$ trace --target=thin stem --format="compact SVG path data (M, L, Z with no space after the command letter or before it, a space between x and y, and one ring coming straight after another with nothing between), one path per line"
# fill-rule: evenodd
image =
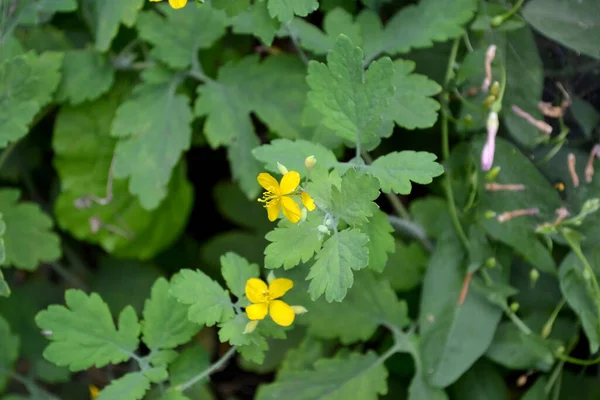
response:
M74 287L88 291L87 285L81 280L58 262L53 262L49 264L55 272Z
M527 335L532 334L532 331L506 304L503 308L505 313L520 331Z
M456 38L453 43L450 56L448 61L444 83L445 88L441 98L442 102L441 124L442 142L442 154L444 161L448 160L450 155L449 146L448 117L447 108L449 101L449 95L448 86L452 77L453 71L453 66L456 61L460 38ZM459 220L451 183L451 175L449 171L445 171L445 176L444 183L446 197L452 222L457 233L465 249L469 249L469 242L462 226Z
M396 217L397 216L388 215L388 220L396 230L405 234L408 236L417 240L422 244L425 249L429 251L433 251L434 246L421 226L409 220L404 219Z
M18 142L14 141L5 148L0 155L0 170L1 170L5 163L9 158L11 154L14 150L15 149Z
M502 21L506 21L505 20L510 18L516 13L517 13L520 8L524 2L524 0L518 0L516 4L507 12L505 14L501 15Z
M589 366L594 365L600 363L600 357L598 357L594 359L588 360L584 360L573 357L563 354L560 353L556 355L558 359L562 360L569 363L578 365L583 366Z
M295 33L288 23L285 27L289 34L292 42L295 48L297 53L305 65L308 65L309 61L309 60L306 54L303 50L300 45L297 37Z
M583 253L580 244L574 240L570 235L561 232L563 237L566 239L569 245L588 273L590 277L589 279L591 280L596 302L600 300L600 287L597 280L596 275L592 267ZM600 313L600 306L599 311Z
M0 367L0 371L7 375L16 381L24 385L30 393L32 395L38 394L42 394L49 399L57 399L56 396L48 392L41 387L37 385L34 381L24 376L14 372L5 369Z
M552 330L553 326L554 323L559 313L566 303L566 299L564 297L555 308L547 321L544 325L542 331L542 336L543 338L547 338L550 334Z
M167 390L168 391L177 391L182 392L189 388L198 382L215 372L222 368L227 362L236 352L236 347L231 347L222 357L208 368L203 371L195 376L191 378L182 384L178 385Z

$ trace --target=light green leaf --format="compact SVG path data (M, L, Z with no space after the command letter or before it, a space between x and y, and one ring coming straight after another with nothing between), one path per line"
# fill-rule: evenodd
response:
M346 10L338 7L327 13L323 21L323 32L314 25L301 18L296 18L289 24L288 28L291 34L297 37L301 46L306 49L316 54L323 55L333 48L340 34L343 34L349 37L353 43L360 47L362 46L362 39L360 25L354 22L353 16Z
M0 391L4 390L8 381L8 374L13 368L14 363L16 362L19 356L19 352L20 342L19 337L11 332L11 328L7 321L0 315Z
M333 167L337 164L337 160L333 152L319 144L303 140L276 139L267 144L263 145L254 149L252 153L260 162L265 164L265 169L276 174L280 174L277 164L278 162L284 165L289 170L298 172L303 177L306 173L306 169L304 164L306 157L313 155L317 161L317 164L329 168Z
M238 314L234 317L221 325L218 333L220 342L224 343L229 341L229 344L237 346L242 357L248 361L262 364L264 360L266 351L269 347L265 336L274 336L281 339L287 338L282 327L276 326L271 320L264 320L260 322L255 331L251 333L244 333L246 326L250 321L244 312L243 314Z
M100 368L110 363L116 364L128 360L139 345L138 336L141 329L134 310L129 305L120 313L117 330L107 304L95 293L88 295L80 290L70 289L65 292L66 307L61 305L52 305L37 314L35 320L40 329L48 332L47 338L52 342L44 350L44 358L60 366L68 366L71 371L82 371L93 366Z
M258 264L250 263L244 258L233 252L228 252L220 258L222 276L225 280L230 292L240 299L245 293L245 288L247 280L258 277L260 272Z
M26 135L30 124L36 115L45 105L51 101L51 97L60 81L60 68L63 56L59 53L46 52L38 56L32 51L0 63L0 148L4 147L9 143L17 140Z
M49 21L55 13L63 13L75 11L77 8L77 0L24 0L17 3L18 7L14 14L19 15L19 24L28 25L36 25Z
M316 259L306 279L311 280L309 288L310 297L313 301L324 294L327 302L342 301L346 295L347 290L354 284L353 270L358 270L367 267L369 257L367 245L368 237L356 229L348 229L333 235L326 241L323 247L317 254Z
M137 199L128 192L127 180L114 180L112 187L112 199L105 206L89 199L106 199L107 187L116 140L109 135L110 126L117 108L128 92L126 86L119 84L109 94L94 102L75 107L62 107L56 121L53 140L54 164L61 181L61 190L55 206L55 211L59 225L78 239L100 244L106 251L119 257L148 259L165 249L179 236L187 222L193 199L192 187L187 180L184 165L176 168L170 182L167 196L156 210L148 211L141 206ZM97 219L103 224L96 233L90 225L91 218ZM88 207L80 207L81 199L87 199Z
M173 362L169 366L169 374L172 385L177 386L182 384L209 367L210 365L210 354L200 344L193 344L190 346L185 348ZM204 385L206 379L200 381L189 389Z
M112 400L116 399L123 400L138 400L143 398L146 392L150 387L150 382L142 372L131 372L118 379L114 380L98 394L97 400Z
M490 400L504 400L510 397L502 376L489 361L482 359L475 364L460 378L452 388L452 392L457 399L466 400L479 400L483 399Z
M414 61L396 60L394 63L395 72L393 82L395 89L395 94L391 102L390 111L390 117L400 126L407 129L424 128L430 128L435 124L440 106L438 102L430 97L438 94L442 88L434 81L427 78L426 76L412 73L416 67Z
M600 48L596 39L600 36L600 19L596 5L592 2L588 2L573 0L532 0L526 4L522 11L522 15L529 24L544 35L575 51L592 57L600 60Z
M364 400L377 400L379 396L387 393L387 371L375 353L369 352L365 354L351 353L346 358L321 359L315 363L314 370L296 371L291 371L280 377L273 383L263 386L259 390L257 400L274 400L284 398L291 400L312 400L323 399L338 400L354 398Z
M103 0L95 3L95 20L96 24L95 31L95 45L96 49L102 52L106 52L110 47L112 41L117 34L119 27L121 23L128 27L134 27L139 10L143 7L145 0Z
M268 11L273 18L276 18L283 23L289 23L296 14L301 17L305 17L309 14L317 9L319 5L317 0L264 0L268 2Z
M410 181L421 184L427 184L431 183L434 177L440 176L443 172L443 167L435 161L437 157L436 155L428 152L402 151L400 152L393 152L379 158L374 161L371 166L365 167L366 172L376 177L379 181L381 185L381 190L386 193L410 194L412 187Z
M274 38L280 28L280 22L275 19L271 18L267 8L267 1L260 1L253 4L235 17L232 21L232 32L238 34L251 34L260 39L266 46L271 46Z
M153 351L158 349L173 348L181 344L188 342L199 330L200 326L189 321L187 317L188 307L178 302L174 297L169 295L169 282L164 278L159 278L152 288L151 296L146 302L144 307L142 327L143 342Z
M211 326L219 323L223 323L230 319L235 315L229 294L219 284L200 271L193 271L188 269L184 269L172 278L170 294L176 298L179 302L190 306L188 312L188 318L193 322L203 325Z
M352 168L346 172L342 178L341 185L339 189L335 186L331 188L331 195L332 203L331 212L349 224L354 226L363 224L378 210L378 206L374 202L379 196L379 187L377 179L365 174L359 174Z
M96 99L108 91L113 84L114 80L114 71L110 63L104 55L90 50L75 50L66 52L63 59L62 74L62 79L57 91L57 99L60 101L68 101L72 104L77 104Z
M317 161L317 165L311 170L311 179L306 187L308 192L314 200L316 204L325 209L332 209L332 188L335 187L339 190L341 186L341 178L338 172L335 169L329 173L328 169L321 165Z
M359 226L359 229L368 236L369 240L367 246L369 253L369 267L374 270L380 272L384 269L388 260L388 253L394 253L396 248L393 235L394 229L387 219L387 214L379 210L364 224Z
M360 143L372 148L379 143L381 137L386 137L390 135L392 130L392 124L385 118L388 111L395 92L393 84L394 74L393 64L389 58L384 58L372 63L365 74L363 67L363 53L361 49L355 46L347 36L340 35L331 51L327 54L327 65L314 60L309 62L307 81L312 90L307 95L311 105L323 115L323 123L326 127L335 131L337 135L351 143Z
M119 106L111 127L111 135L120 138L115 149L114 172L115 178L129 178L129 192L139 197L140 203L147 210L156 209L167 195L168 184L174 168L178 163L182 153L190 147L192 114L187 95L175 93L178 80L160 84L143 84L137 87L130 98Z
M5 250L5 256L4 265L32 271L36 269L40 262L53 262L61 257L61 250L59 237L52 231L53 223L51 218L40 210L38 204L26 202L18 203L20 192L15 189L2 189L0 193L0 212L6 225L3 238Z
M161 14L154 11L145 11L140 14L136 27L141 38L154 46L151 52L152 56L174 68L185 68L190 66L199 49L210 48L220 37L224 35L227 23L225 13L208 6L198 7L191 4L183 10L172 9L168 4L162 4L157 6Z
M212 0L210 6L218 10L224 10L228 17L232 17L236 16L246 10L250 7L250 0Z
M395 240L395 251L390 255L382 274L389 281L392 288L396 291L403 292L407 292L413 289L421 283L427 266L428 259L428 255L421 245L416 242L412 242L407 245L399 240Z
M265 268L273 269L283 266L286 270L294 267L302 262L306 263L312 258L314 254L320 250L322 244L317 227L322 221L322 217L311 212L306 221L294 224L284 220L280 221L277 228L267 233L265 237L271 242L264 250L265 258Z

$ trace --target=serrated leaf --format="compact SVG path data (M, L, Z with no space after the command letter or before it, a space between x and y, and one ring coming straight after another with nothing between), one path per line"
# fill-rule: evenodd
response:
M392 124L385 118L395 92L393 84L394 74L393 64L388 57L371 63L365 74L363 67L363 53L361 49L355 46L347 36L340 35L331 51L327 54L327 65L313 60L309 62L307 81L311 89L308 94L308 98L312 106L323 115L323 124L349 143L360 143L372 148L379 143L381 137L390 136L392 129Z
M266 234L265 238L271 242L264 250L265 258L265 268L272 269L282 267L287 270L293 268L301 262L305 263L309 261L315 253L319 251L322 243L317 228L321 223L321 217L311 214L305 222L294 224L284 220L280 221L277 228Z
M367 244L369 259L369 267L374 270L379 272L383 271L388 260L388 253L394 253L396 247L393 235L394 229L387 219L387 214L378 209L366 223L359 226L359 229L368 236L369 240Z
M296 14L301 17L305 17L318 8L319 4L317 0L264 0L268 2L268 10L271 16L277 19L283 23L289 23Z
M115 149L114 172L115 178L129 178L129 192L139 197L142 207L148 210L156 209L167 195L167 187L173 171L183 152L190 148L192 115L188 97L183 94L175 94L176 86L173 82L162 84L142 84L135 89L131 98L120 105L111 126L111 136L120 138Z
M415 70L415 64L413 61L397 60L394 63L395 72L393 82L395 89L395 94L391 102L390 111L390 117L400 126L407 129L424 128L429 128L433 126L437 120L438 112L440 106L438 102L430 97L438 94L442 88L434 81L423 75L411 73Z
M267 8L267 1L260 2L256 2L242 12L235 16L232 21L232 32L238 34L251 34L260 39L266 46L271 46L274 38L280 28L280 22L275 19L271 18Z
M59 237L52 231L53 223L51 218L41 211L40 207L36 203L23 202L19 203L20 192L15 189L2 189L0 193L0 212L6 225L3 237L5 252L4 265L32 271L36 269L40 262L53 262L61 257L61 250Z
M324 294L328 302L344 300L347 290L354 284L353 270L358 270L367 267L369 255L367 245L368 237L356 229L348 229L333 235L326 241L323 247L317 254L316 259L306 279L310 280L309 293L313 301Z
M265 353L268 348L265 332L263 329L271 321L261 321L255 331L251 333L244 333L246 325L250 321L245 314L237 314L235 317L220 325L218 335L221 343L229 342L230 345L237 347L242 357L248 361L255 362L261 364L265 357ZM282 330L282 327L277 327L278 330ZM286 338L284 333L282 338Z
M193 271L185 268L172 278L170 294L176 298L180 302L189 306L188 317L191 321L203 325L211 326L216 324L225 322L230 319L235 315L229 294L219 284L200 271Z
M27 134L29 125L43 106L50 102L52 94L55 90L60 80L60 68L63 54L47 52L38 56L32 51L0 63L0 148L4 147L9 143L19 139Z
M522 11L522 15L529 24L544 35L565 46L579 53L583 53L596 59L600 59L600 48L595 38L600 37L600 18L597 13L597 9L593 3L573 0L564 1L554 0L534 0L527 3Z
M368 400L377 400L379 396L387 393L387 371L374 352L369 352L365 354L351 353L347 358L321 359L315 363L314 370L296 371L291 371L280 377L273 383L263 386L259 390L257 400L265 400L287 398L291 400L312 400L322 399L339 400L352 398Z
M326 168L330 168L337 165L337 160L333 152L319 144L303 140L275 139L269 143L256 148L252 152L254 157L264 164L265 169L271 172L280 174L277 164L278 162L284 165L291 171L296 171L302 176L306 175L305 160L307 156L314 156L318 164Z
M176 168L170 182L167 196L158 208L150 212L143 208L135 197L129 193L127 180L114 180L112 188L112 199L106 206L91 202L90 207L75 207L78 199L91 197L103 198L107 197L107 187L116 140L109 135L110 126L117 108L128 92L126 86L118 84L109 94L91 103L75 107L62 107L57 117L52 145L55 156L53 161L61 182L61 190L55 206L55 211L59 225L78 239L100 244L106 251L119 257L147 259L152 257L173 243L183 229L191 210L193 195L192 187L187 180L184 166ZM105 225L97 232L92 231L89 218L97 218Z
M321 165L317 164L311 171L311 179L306 187L308 192L314 200L316 204L325 209L332 209L332 188L335 187L339 189L341 186L341 178L339 174L335 169L329 172L327 168Z
M142 327L142 338L144 343L153 351L158 349L173 348L188 341L199 331L200 327L187 319L188 307L178 302L174 297L169 295L169 282L164 278L159 278L152 287L151 297L146 302L144 307Z
M336 216L353 226L364 224L378 209L377 204L373 202L379 197L379 186L377 179L365 174L358 174L355 170L351 168L343 175L340 188L334 187L331 188L331 197L332 203L331 212Z
M244 296L246 283L249 279L258 277L260 272L258 264L250 263L244 258L233 252L228 252L220 258L222 276L225 280L228 288L238 299Z
M135 311L129 306L120 312L117 330L107 305L96 292L89 295L80 290L70 289L65 292L66 307L61 305L52 305L37 314L35 320L40 329L51 332L47 337L51 342L44 351L44 358L60 366L68 366L72 372L88 369L93 366L100 368L110 363L116 364L128 360L137 348L139 343L138 337L140 328Z
M31 25L43 23L49 21L55 13L63 13L75 11L77 8L77 0L24 0L17 3L17 8L14 14L18 15L18 20L19 24L27 25Z
M155 367L149 368L145 370L142 372L147 379L152 383L159 383L164 381L168 379L168 372L165 366L161 366L159 367Z
M139 10L142 8L145 2L144 0L103 0L95 3L95 20L96 24L95 31L95 48L103 53L109 49L112 41L117 34L119 27L121 23L128 27L133 27L136 21Z
M8 381L8 376L19 356L19 352L20 342L19 337L11 332L11 328L7 321L0 315L0 391L4 390Z
M410 194L412 188L411 181L421 184L427 184L431 183L434 177L440 176L443 172L443 167L435 161L437 157L436 155L428 152L403 151L399 152L392 152L375 160L372 165L365 168L366 172L376 177L379 181L381 185L381 190L386 193Z
M154 46L151 52L153 57L164 62L174 68L184 68L190 66L199 49L210 48L220 37L224 35L227 24L225 13L208 6L200 7L191 4L183 10L173 9L166 4L157 6L161 14L154 11L145 11L140 14L136 27L141 38Z
M68 101L72 104L77 104L96 99L108 91L113 84L115 72L110 63L104 55L90 50L73 50L65 53L62 66L62 79L57 91L57 99L60 101Z
M120 378L113 381L99 393L97 400L112 400L116 399L123 400L139 400L143 398L146 392L150 387L150 382L142 372L133 372L127 374Z
M250 5L250 0L211 0L211 6L216 9L225 11L228 17L232 17L236 16L246 10L247 10Z

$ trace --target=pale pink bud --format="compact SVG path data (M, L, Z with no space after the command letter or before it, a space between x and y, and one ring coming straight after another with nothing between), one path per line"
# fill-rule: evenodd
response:
M498 116L496 112L491 112L488 117L486 127L487 125L487 139L482 152L481 157L481 168L485 171L489 171L493 165L495 149L495 140L497 133L499 125Z

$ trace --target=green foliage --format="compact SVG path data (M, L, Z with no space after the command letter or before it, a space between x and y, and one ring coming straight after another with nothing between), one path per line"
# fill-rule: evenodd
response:
M0 390L4 390L7 382L8 373L12 370L14 364L18 358L19 350L19 337L13 334L7 321L0 316L0 351L0 376Z
M264 0L268 2L268 9L271 16L278 19L283 23L289 23L295 15L305 17L310 13L318 8L318 4L317 0L296 0L292 1L282 0Z
M279 226L264 236L271 242L265 249L265 268L278 268L282 266L286 269L291 269L301 262L306 263L321 249L322 242L319 236L317 228L321 221L311 215L305 222L297 224L292 224L286 221L280 221Z
M121 23L128 27L132 27L136 21L138 13L144 4L144 0L108 0L99 2L93 4L93 18L95 26L95 46L97 50L104 52L108 50L114 38L117 34L119 27Z
M62 101L70 101L71 104L79 104L85 101L93 100L99 97L110 89L114 82L114 71L106 57L96 52L89 50L78 50L66 52L63 59L62 74L62 79L57 91L57 98Z
M104 389L96 399L107 400L117 398L127 400L138 400L142 398L147 390L150 386L150 382L142 372L133 372L111 382L111 384Z

